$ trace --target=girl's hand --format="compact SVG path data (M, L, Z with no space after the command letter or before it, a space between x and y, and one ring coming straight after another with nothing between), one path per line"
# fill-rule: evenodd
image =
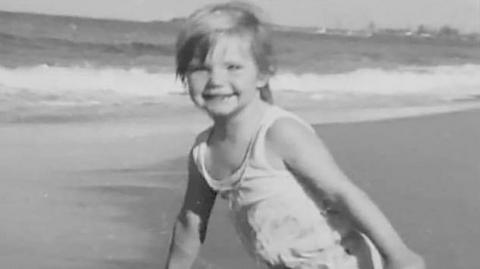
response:
M385 268L386 269L425 269L426 267L425 263L423 258L417 254L412 252L410 252L406 257L399 260L386 261Z

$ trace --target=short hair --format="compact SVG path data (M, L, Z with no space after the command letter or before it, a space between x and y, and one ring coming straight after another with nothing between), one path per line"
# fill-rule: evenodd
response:
M176 75L184 82L188 70L188 66L193 59L198 57L201 61L204 61L212 47L214 46L219 34L236 35L248 37L250 39L251 51L258 68L261 73L271 75L276 71L276 63L274 57L271 35L270 24L267 23L263 13L259 8L249 3L234 1L227 3L208 5L196 11L190 16L187 19L184 27L179 34L176 44Z

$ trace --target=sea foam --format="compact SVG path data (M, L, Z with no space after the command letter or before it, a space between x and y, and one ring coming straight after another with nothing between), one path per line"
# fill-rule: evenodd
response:
M141 68L124 69L118 68L71 67L55 67L44 65L27 67L11 69L0 67L0 84L8 88L23 90L33 90L37 93L58 94L63 92L67 92L81 94L93 94L96 92L103 92L107 91L113 94L132 96L161 96L173 92L183 91L182 86L175 78L172 74L164 73L150 73Z
M442 97L466 97L480 94L480 65L462 65L456 66L417 67L411 66L388 70L382 69L360 69L352 72L333 74L291 74L293 73L282 74L272 79L272 87L280 89L299 91L311 93L313 97L320 97L325 94L334 95L384 95L391 96L414 95L430 95Z
M480 65L469 65L425 67L406 66L394 69L359 69L351 72L332 74L326 74L308 73L304 74L286 73L279 73L270 80L273 91L290 91L307 94L312 98L317 99L327 96L331 99L343 95L358 96L373 95L394 96L417 95L430 95L442 98L467 98L480 95ZM0 67L0 96L17 96L18 100L26 92L40 96L54 96L58 102L64 97L70 100L72 96L77 96L84 100L97 101L108 100L109 96L113 98L121 97L126 99L145 98L151 97L161 99L171 94L185 93L185 89L181 82L176 79L174 73L155 73L139 67L130 69L99 67L64 67L42 65L33 67L12 68Z

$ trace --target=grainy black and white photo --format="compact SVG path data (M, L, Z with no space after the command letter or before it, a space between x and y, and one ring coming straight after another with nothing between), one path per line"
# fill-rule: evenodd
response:
M25 269L356 269L473 269L479 267L480 229L480 0L435 1L327 0L121 0L0 0L0 183L0 268Z

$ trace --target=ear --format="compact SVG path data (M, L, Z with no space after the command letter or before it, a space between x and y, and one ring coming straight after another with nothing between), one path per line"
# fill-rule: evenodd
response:
M183 79L182 78L181 83L184 89L188 91L190 89L190 85L189 84L188 79Z
M266 86L270 78L270 76L265 74L259 74L258 78L257 79L256 87L258 88L262 88Z

